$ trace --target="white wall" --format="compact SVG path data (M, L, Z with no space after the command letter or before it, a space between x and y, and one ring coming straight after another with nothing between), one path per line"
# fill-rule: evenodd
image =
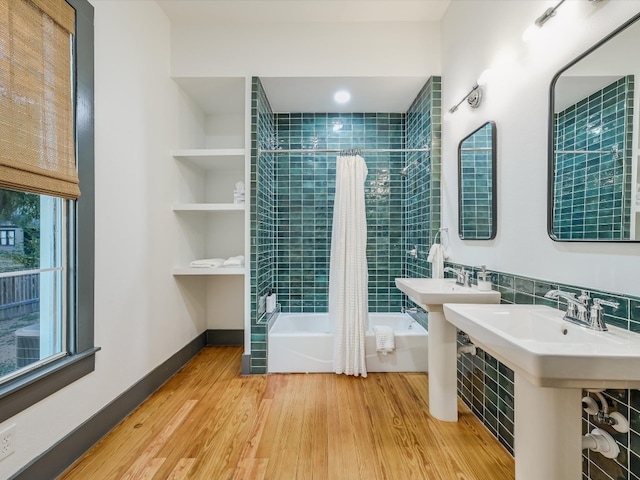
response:
M197 25L174 24L172 34L172 70L174 75L195 76L220 75L250 75L283 77L348 76L387 76L400 77L423 76L439 69L440 65L440 29L437 23L404 22L390 23L346 23L311 22L307 23L264 23Z
M556 1L457 0L451 3L442 24L443 107L445 111L460 100L484 69L498 65L498 76L486 86L483 104L475 111L464 105L443 123L443 226L448 226L453 261L473 265L486 264L489 269L640 296L640 283L637 279L640 268L640 244L556 243L547 236L547 138L550 82L557 71L640 10L640 1L620 0L595 3L579 0L566 1L541 30L536 42L524 43L521 36L526 27ZM498 136L498 230L494 241L461 241L457 234L457 147L460 140L489 119L496 121Z
M92 0L95 6L96 128L96 216L95 344L103 349L96 354L96 368L94 372L0 425L17 424L16 452L0 463L0 478L7 478L108 404L206 329L204 311L198 311L198 298L191 303L187 296L198 292L186 289L185 298L171 273L176 253L176 219L170 208L178 170L168 152L178 143L175 119L179 110L179 92L170 78L170 27L167 18L155 3L143 1L111 2Z

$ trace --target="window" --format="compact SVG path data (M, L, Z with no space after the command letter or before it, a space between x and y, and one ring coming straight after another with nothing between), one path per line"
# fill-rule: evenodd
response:
M15 237L16 231L13 229L3 229L1 230L0 231L0 246L15 246Z
M10 245L17 248L0 250L0 385L38 365L54 360L67 352L65 333L66 302L64 293L69 290L68 279L68 262L73 256L64 254L64 246L68 237L65 219L65 210L69 208L68 201L53 197L0 189L0 222L10 222L19 227L24 234L20 245L15 245L15 229L0 229L0 245Z
M6 160L1 156L6 150L6 115L0 115L0 231L14 232L0 235L0 329L0 372L0 423L94 370L96 350L93 337L94 194L93 49L93 8L87 0L65 0L72 6L75 19L70 25L75 28L68 51L74 52L66 67L72 74L68 85L72 93L71 124L71 153L73 160L73 175L47 172L52 162L26 167L25 171L44 170L44 179L35 186L20 187L15 184L7 185ZM6 72L8 59L14 51L2 37L5 28L0 30L0 92L6 96L8 82ZM20 0L54 16L58 15L59 0ZM60 125L54 121L51 129L43 124L40 136L45 140L59 141ZM18 0L0 0L0 19L17 6ZM78 176L83 195L76 200ZM44 19L45 29L53 26L48 19ZM46 92L43 97L50 103L52 96ZM43 114L43 122L51 120L49 114ZM5 242L13 242L13 248L3 247ZM18 171L17 181L23 180L22 172ZM50 58L51 50L47 50L46 61ZM64 186L60 193L60 181Z

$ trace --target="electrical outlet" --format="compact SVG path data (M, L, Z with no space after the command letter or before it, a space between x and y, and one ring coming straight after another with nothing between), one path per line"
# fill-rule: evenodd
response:
M16 425L14 424L4 430L0 432L0 460L4 459L15 451L15 435Z

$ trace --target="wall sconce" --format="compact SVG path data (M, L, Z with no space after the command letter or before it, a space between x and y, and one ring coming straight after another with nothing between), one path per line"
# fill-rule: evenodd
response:
M541 15L535 20L534 24L530 25L525 31L522 36L523 40L527 42L536 35L541 27L551 18L556 15L557 10L566 0L561 0L553 7L548 9ZM594 4L602 0L590 0L588 1Z
M471 108L477 108L480 106L482 98L482 88L486 83L488 79L491 74L491 70L488 69L483 71L477 81L469 92L454 106L449 109L449 114L453 114L466 99Z

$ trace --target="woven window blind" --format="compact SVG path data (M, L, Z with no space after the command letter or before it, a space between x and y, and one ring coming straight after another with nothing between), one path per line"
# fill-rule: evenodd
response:
M0 188L5 188L74 199L80 194L75 155L74 126L72 93L71 42L75 24L75 10L63 0L0 0Z

